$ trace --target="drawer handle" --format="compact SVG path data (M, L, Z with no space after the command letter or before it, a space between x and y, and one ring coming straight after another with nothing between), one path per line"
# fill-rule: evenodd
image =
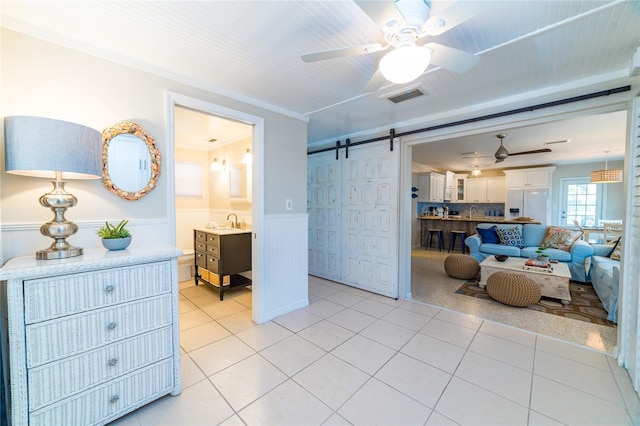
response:
M112 322L108 324L107 329L110 331L114 330L117 326L117 323L116 322Z
M117 394L112 396L111 397L109 400L110 403L113 404L117 403L118 402L120 397Z
M107 285L109 286L105 287L105 293L110 294L114 292L115 288L113 285Z
M109 362L107 363L109 367L113 367L117 365L118 361L118 359L117 358L113 358L107 361Z

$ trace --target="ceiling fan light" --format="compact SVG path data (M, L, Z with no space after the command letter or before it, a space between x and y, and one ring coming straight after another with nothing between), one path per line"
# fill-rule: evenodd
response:
M414 80L424 73L429 64L432 55L428 49L411 44L397 47L382 58L379 65L380 73L389 81L393 83L400 84L407 83Z

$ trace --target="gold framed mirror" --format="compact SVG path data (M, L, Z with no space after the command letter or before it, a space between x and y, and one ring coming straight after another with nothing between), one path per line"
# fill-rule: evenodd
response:
M122 121L102 131L102 163L103 167L102 180L106 189L121 198L130 201L135 201L141 199L155 188L161 169L161 155L155 144L153 137L146 132L141 126L134 122L128 121Z

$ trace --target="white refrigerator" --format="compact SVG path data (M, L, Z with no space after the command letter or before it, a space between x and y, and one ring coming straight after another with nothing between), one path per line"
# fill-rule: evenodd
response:
M547 224L549 208L549 193L548 189L524 189L522 190L507 190L507 197L505 207L505 218L512 220L521 217L529 217L536 221L540 221L543 225Z

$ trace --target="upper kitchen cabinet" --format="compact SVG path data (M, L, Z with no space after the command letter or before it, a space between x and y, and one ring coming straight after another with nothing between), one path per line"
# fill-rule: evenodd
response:
M461 203L466 202L466 188L467 174L455 174L454 179L452 191L452 199L449 201L456 203Z
M456 184L455 173L446 170L445 175L444 201L453 201L456 199L453 197L455 184Z
M466 180L466 202L471 203L500 203L505 202L506 197L505 184L505 179L501 177L493 177L491 178L471 178Z
M514 170L505 170L504 172L506 176L506 189L546 188L547 188L551 185L552 179L552 174L556 167L543 167L541 168L520 169Z
M438 173L431 172L427 173L419 174L419 182L418 201L423 202L444 202L445 182L445 175L440 174Z

